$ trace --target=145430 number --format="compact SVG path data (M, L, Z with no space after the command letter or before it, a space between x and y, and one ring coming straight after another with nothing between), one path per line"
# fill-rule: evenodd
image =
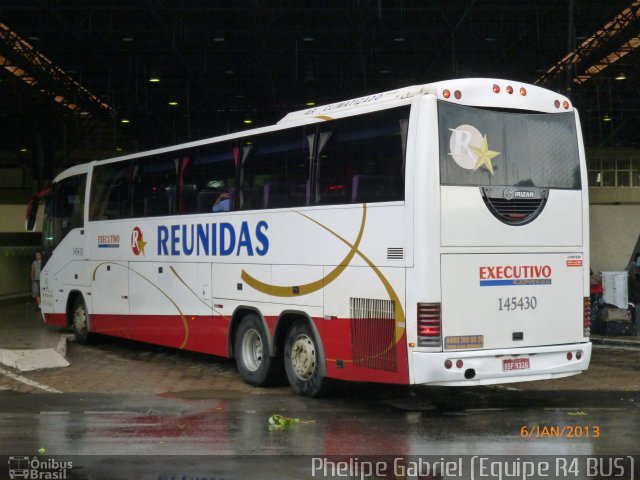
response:
M499 298L499 304L498 311L531 310L536 309L537 305L537 298L534 296L529 297L529 296L520 297L512 296L514 297Z

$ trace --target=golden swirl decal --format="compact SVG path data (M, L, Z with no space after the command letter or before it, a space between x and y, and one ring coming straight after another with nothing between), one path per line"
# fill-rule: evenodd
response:
M361 257L374 272L383 285L389 297L394 302L395 326L395 341L399 342L405 330L405 314L399 297L389 282L376 265L363 253L358 249L363 235L366 221L366 204L363 204L363 211L360 229L357 239L353 244L329 228L312 218L300 212L296 212L325 230L334 236L350 248L349 252L339 265L323 278L308 284L299 286L299 294L292 294L294 286L279 286L269 285L256 279L243 270L240 278L250 286L263 293L281 297L289 297L313 293L327 285L337 278L346 268L356 254Z
M367 256L357 249L357 245L353 245L348 241L334 231L323 225L314 219L300 212L296 212L298 213L327 231L333 235L348 246L356 249L356 253L362 258L378 277L388 294L390 299L394 302L395 326L395 339L397 343L400 340L404 332L405 318L404 311L401 304L400 299L393 288L390 283L378 268Z
M356 241L353 245L345 241L351 248L349 252L337 266L323 278L307 284L296 286L297 293L294 293L294 286L279 286L267 284L253 277L243 269L241 273L241 279L251 287L260 292L269 295L280 297L289 297L307 295L316 292L332 282L345 270L357 252L361 240L363 235L366 221L366 205L363 204L363 208L361 224L359 232Z

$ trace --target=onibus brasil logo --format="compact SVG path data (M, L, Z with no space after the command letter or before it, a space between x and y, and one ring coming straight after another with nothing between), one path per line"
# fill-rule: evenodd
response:
M17 479L38 480L65 480L69 478L68 473L73 469L73 462L69 461L60 461L53 458L39 458L35 456L31 458L27 456L10 456L8 460L9 476L11 480Z
M482 135L478 129L470 125L464 124L452 129L448 129L452 132L450 139L450 155L457 164L464 169L477 171L482 166L493 175L494 173L492 159L500 154L500 152L490 150L486 134Z

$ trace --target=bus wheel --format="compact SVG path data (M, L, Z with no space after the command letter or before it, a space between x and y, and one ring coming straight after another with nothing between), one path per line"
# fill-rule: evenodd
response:
M303 396L318 397L328 394L330 387L330 380L322 376L320 366L319 345L312 330L306 322L299 320L292 324L287 334L284 350L284 361L287 378L295 393Z
M77 343L84 344L90 343L92 336L89 325L89 320L86 305L82 296L80 294L75 300L72 312L72 327Z
M255 386L266 386L272 383L275 366L275 359L270 356L267 334L259 317L254 314L248 314L241 320L235 337L234 350L238 372L248 384Z

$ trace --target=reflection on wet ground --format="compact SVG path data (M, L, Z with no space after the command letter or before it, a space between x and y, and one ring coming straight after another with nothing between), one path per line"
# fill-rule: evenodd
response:
M640 394L631 392L598 392L577 396L575 391L519 392L496 388L472 388L468 389L428 388L412 389L358 385L344 387L339 396L317 400L288 396L253 396L238 392L198 390L151 396L129 396L101 394L46 394L32 395L0 391L0 446L5 454L31 454L43 446L49 454L134 454L233 455L294 454L299 455L428 454L476 454L481 447L483 453L504 454L556 454L566 451L573 454L616 453L637 445ZM522 426L560 426L565 425L599 427L599 438L520 438ZM268 419L274 413L300 419L302 423L277 431L269 430Z

